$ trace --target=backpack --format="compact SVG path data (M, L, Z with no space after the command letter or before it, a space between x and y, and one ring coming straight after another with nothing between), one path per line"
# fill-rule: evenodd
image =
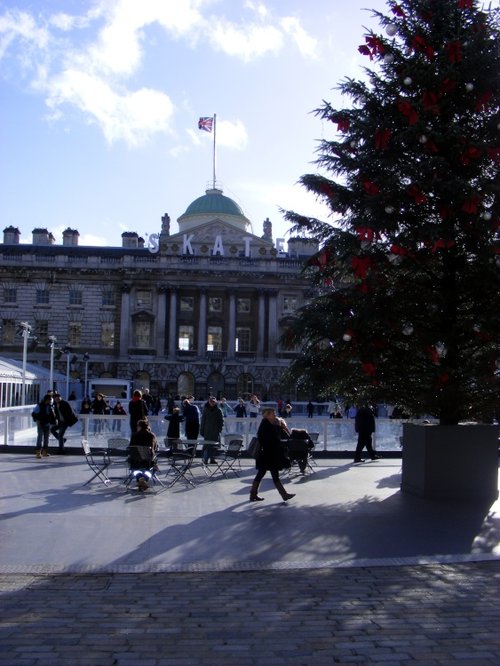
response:
M32 416L32 420L36 423L39 419L40 411L40 406L41 405L37 404L34 409L31 415Z
M257 437L253 437L248 446L247 451L249 455L253 458L257 459L260 455L261 451L261 445Z

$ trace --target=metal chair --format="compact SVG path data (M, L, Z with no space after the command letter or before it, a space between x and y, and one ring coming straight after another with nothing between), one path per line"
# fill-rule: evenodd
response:
M287 454L291 464L289 471L290 474L295 465L299 466L301 473L305 474L306 471L313 472L312 463L312 448L310 440L294 438L290 438L286 443Z
M139 478L145 478L148 485L157 483L163 487L164 485L157 473L158 468L157 461L157 456L151 447L143 445L128 446L127 464L128 462L128 474L125 483L127 490L134 479ZM139 489L143 489L147 487L142 488L139 485Z
M111 464L111 460L107 450L100 450L93 452L87 439L82 439L81 442L87 464L93 473L93 476L83 485L87 485L96 478L97 478L107 486L111 481L106 473Z
M129 439L125 437L112 437L107 440L108 448L108 453L112 464L120 464L124 466L123 473L120 478L127 475L128 471L127 454L127 450L130 443Z
M241 463L240 459L244 446L242 437L228 441L229 442L222 451L214 455L214 459L216 462L216 468L211 472L210 477L211 478L218 474L222 474L225 477L232 472L238 477L241 470Z
M168 484L168 488L172 488L179 480L192 487L196 487L194 480L194 476L191 470L196 453L197 442L190 440L182 443L185 448L172 451L171 455L167 458L169 468L166 473L166 477L172 476Z

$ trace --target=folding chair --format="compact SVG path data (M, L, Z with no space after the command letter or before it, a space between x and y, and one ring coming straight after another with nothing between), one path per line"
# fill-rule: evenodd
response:
M312 472L314 471L311 464L312 455L311 453L312 449L308 440L292 438L286 441L286 449L291 465L289 469L290 474L294 465L300 466L300 461L302 461L304 465L304 474L306 470Z
M112 464L120 463L124 466L123 476L127 476L128 472L127 450L130 443L129 439L125 437L112 437L108 439L108 453Z
M157 474L157 456L150 446L140 445L135 446L129 446L127 459L128 465L128 475L125 481L125 485L128 490L133 480L137 478L138 474L146 477L148 485L158 483L162 486L165 486Z
M180 450L172 451L171 455L167 460L169 464L169 468L166 473L166 477L172 476L168 484L169 489L179 481L183 482L190 486L195 487L194 478L191 469L196 453L196 442L190 442L184 450Z
M231 472L239 477L239 471L241 471L241 464L240 457L244 447L243 438L232 439L226 446L224 450L214 456L216 463L216 468L211 472L210 477L211 478L220 473L225 477Z
M107 450L100 450L93 453L87 439L82 439L81 441L86 461L93 474L93 476L83 485L87 485L96 478L100 479L106 486L112 482L107 475L107 470L111 464L111 461ZM100 459L96 458L100 455Z

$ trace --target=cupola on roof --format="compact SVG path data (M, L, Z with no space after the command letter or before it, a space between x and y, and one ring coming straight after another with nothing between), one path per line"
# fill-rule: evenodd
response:
M240 206L232 199L224 195L221 189L214 188L206 190L206 193L192 202L178 219L179 231L185 231L203 223L217 218L230 223L245 231L250 226L250 222L245 216Z

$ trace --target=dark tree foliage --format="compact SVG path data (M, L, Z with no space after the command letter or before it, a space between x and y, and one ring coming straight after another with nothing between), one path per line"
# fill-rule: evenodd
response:
M499 71L499 10L480 10L475 0L388 0L387 14L371 12L378 18L383 35L370 31L359 49L369 60L367 82L347 79L338 86L351 104L338 110L325 101L315 114L332 124L332 139L320 141L316 163L319 172L301 177L302 186L326 202L332 214L333 224L285 210L293 231L319 238L321 248L305 269L313 267L317 296L298 312L283 340L301 347L300 357L291 365L287 379L342 396L348 401L383 401L403 406L413 414L433 414L444 424L455 424L461 420L486 418L499 409L500 256L499 241Z

